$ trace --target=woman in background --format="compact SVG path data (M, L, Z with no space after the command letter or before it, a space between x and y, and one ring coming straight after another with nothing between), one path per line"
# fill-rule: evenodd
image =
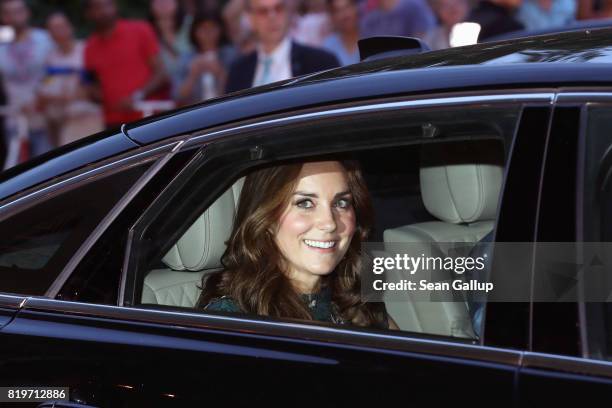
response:
M223 21L217 12L206 12L195 17L190 32L190 40L194 51L183 60L181 72L184 79L178 88L175 97L178 103L182 105L194 103L221 95L225 87L227 69L234 56L233 48L225 45Z
M74 38L74 29L66 14L58 11L49 15L46 22L46 27L55 45L47 57L46 74L38 92L39 99L43 108L53 142L56 146L61 146L102 130L104 126L101 108L87 99L82 85L85 79L84 58L84 44Z
M334 27L336 31L325 38L323 42L323 47L335 54L337 58L342 66L353 64L360 61L359 52L357 43L360 37L358 7L356 0L329 0L328 3Z
M181 74L181 64L185 56L191 53L192 50L189 35L193 19L192 14L185 14L177 0L150 0L149 19L159 39L161 56L163 63L171 81L171 93L175 94L178 87L182 81Z
M372 210L369 193L356 163L349 161L315 161L311 162L289 164L262 169L248 175L245 180L233 229L222 262L224 270L211 275L204 281L200 304L206 310L247 313L283 318L295 318L361 326L397 329L396 325L386 312L384 304L363 302L361 298L360 273L362 267L361 246L369 231L372 219Z
M423 39L432 50L446 49L450 47L450 35L453 28L456 24L466 21L469 11L469 5L467 0L431 0L430 4L438 20L438 25L426 33Z
M298 14L295 16L293 29L291 31L293 39L301 43L315 47L321 47L324 39L332 32L332 25L326 2L326 0L301 0L298 9Z

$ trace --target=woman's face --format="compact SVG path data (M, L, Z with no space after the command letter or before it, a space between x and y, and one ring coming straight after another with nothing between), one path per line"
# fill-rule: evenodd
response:
M336 28L339 32L345 32L355 30L358 26L358 16L357 7L353 1L354 0L334 0L331 5L331 13L332 19Z
M151 0L151 9L153 14L156 18L167 17L173 17L177 11L178 5L176 0Z
M299 290L306 293L313 290L321 277L330 274L336 267L347 251L356 228L356 218L351 194L349 190L347 172L339 161L305 163L298 176L298 181L287 206L280 218L275 237L275 241L287 264L286 273Z
M206 20L200 22L196 28L195 35L197 41L200 49L204 50L213 49L217 47L220 37L221 31L219 25L214 21L210 20Z
M434 8L442 24L448 27L451 27L456 24L464 21L469 11L469 6L467 1L463 0L438 0L435 4Z
M62 14L54 14L49 17L47 21L47 28L51 37L55 42L60 44L73 39L73 29L71 24L69 20Z

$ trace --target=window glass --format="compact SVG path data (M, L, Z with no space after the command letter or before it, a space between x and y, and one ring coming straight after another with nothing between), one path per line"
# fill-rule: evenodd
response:
M155 200L168 184L184 167L193 157L196 152L194 148L174 155L136 195L96 242L72 273L57 295L58 299L91 303L118 305L120 281L125 259L127 240L130 228L142 214L143 210Z
M362 129L337 121L327 129L322 123L285 130L284 140L273 132L218 143L209 150L206 160L173 194L148 211L151 216L137 228L138 238L133 241L125 304L158 308L182 308L193 311L298 319L333 324L388 329L470 339L478 338L485 303L450 286L446 297L432 297L432 289L422 288L421 300L404 293L373 293L373 262L376 257L394 258L397 247L416 255L444 258L462 269L457 279L487 281L486 265L479 271L466 272L456 261L471 255L478 243L492 240L508 151L521 112L519 107L473 109L462 116L454 109L425 112L411 117L396 112L388 122L380 115L367 120ZM452 267L444 278L428 276L436 281L447 280L457 273ZM397 279L389 269L382 278L386 282ZM274 158L266 160L266 151L274 151Z
M597 258L586 255L584 261L587 265L582 305L585 311L586 341L582 349L590 358L612 360L612 306L610 293L612 293L612 261L609 244L612 243L612 159L610 147L612 147L612 106L590 106L587 112L587 128L584 140L584 189L582 213L583 239L596 254Z
M4 292L33 295L43 295L80 246L102 219L149 166L149 162L108 175L101 176L44 200L0 222L0 291Z

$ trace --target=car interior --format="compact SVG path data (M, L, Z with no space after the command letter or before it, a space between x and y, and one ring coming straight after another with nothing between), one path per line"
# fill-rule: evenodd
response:
M472 247L494 228L504 169L504 147L500 139L462 139L464 140L417 144L353 153L360 163L371 194L375 213L375 226L368 241L390 243L410 243L427 256L449 256L446 246L436 243L460 242ZM217 199L187 230L163 257L157 267L150 269L144 278L140 304L150 306L158 305L188 308L197 308L203 278L221 268L221 259L231 232L244 178L240 178ZM406 291L402 297L385 300L386 309L402 331L468 338L476 338L470 319L469 306L466 301L436 301L426 302L413 300Z

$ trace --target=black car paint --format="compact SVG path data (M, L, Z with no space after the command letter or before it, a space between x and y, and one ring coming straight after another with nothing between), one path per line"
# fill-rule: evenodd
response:
M34 300L21 311L15 322L1 332L3 346L0 355L4 367L0 379L4 384L18 386L27 377L34 383L70 384L72 394L94 406L195 406L220 404L226 406L290 405L299 407L322 406L361 406L403 400L421 405L441 406L452 403L476 405L510 406L519 353L500 350L499 362L452 357L449 352L411 352L406 350L420 343L413 338L409 345L401 347L402 338L398 335L396 349L376 347L376 342L368 346L322 339L312 328L296 328L303 338L268 335L243 321L232 331L215 329L214 319L203 317L184 318L181 325L161 324L146 320L146 313L134 311L132 322L111 317L112 312L84 308L80 313L50 313L42 302ZM423 340L421 347L436 348L433 340ZM476 397L470 390L475 381L481 388ZM53 367L51 376L42 367ZM445 389L443 393L434 392L435 388ZM45 357L31 359L31 355ZM475 355L483 353L473 350Z
M30 187L60 176L68 172L81 169L86 172L86 167L94 163L123 154L140 146L120 132L103 132L46 154L0 173L0 199L16 194Z

